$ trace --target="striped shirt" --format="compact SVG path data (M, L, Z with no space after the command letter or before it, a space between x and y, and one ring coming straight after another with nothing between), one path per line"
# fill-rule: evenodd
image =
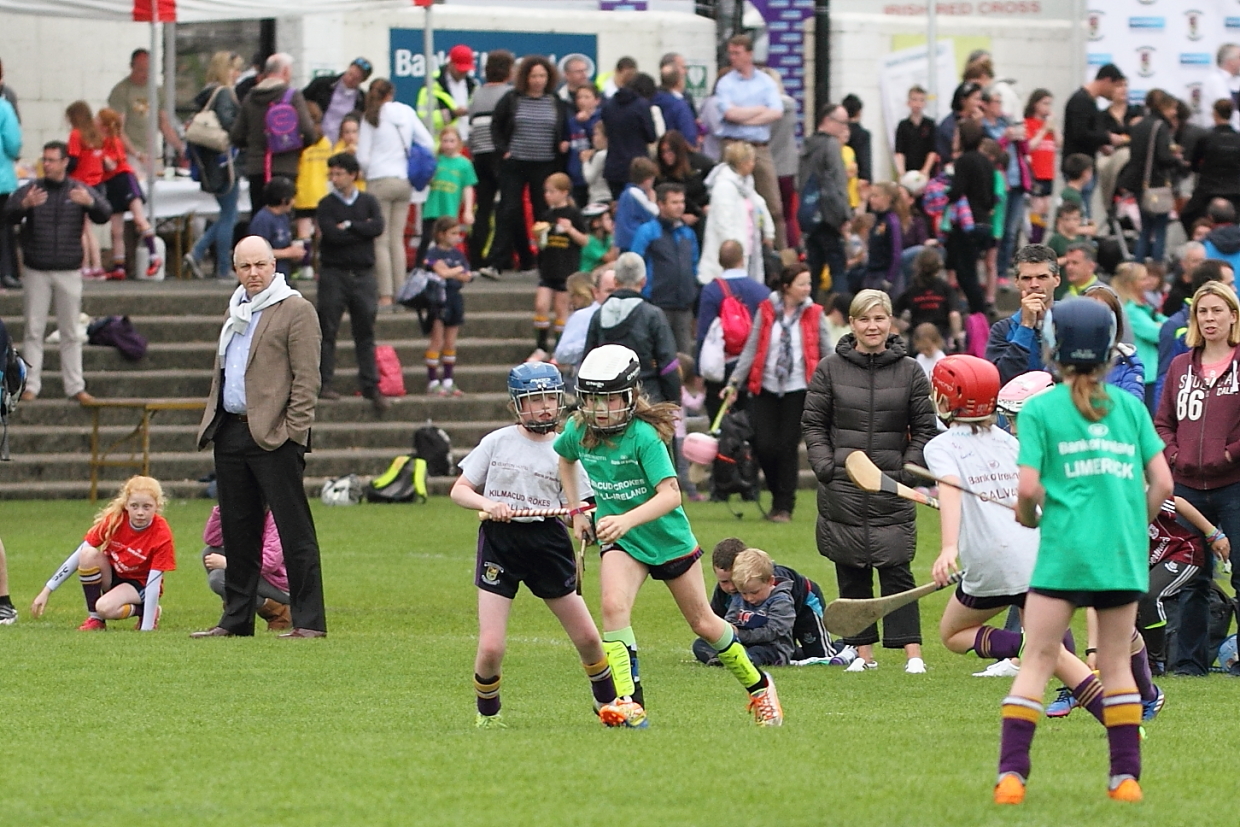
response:
M522 95L518 96L512 137L509 146L511 157L516 160L545 162L556 160L558 111L554 96L545 94L537 98Z

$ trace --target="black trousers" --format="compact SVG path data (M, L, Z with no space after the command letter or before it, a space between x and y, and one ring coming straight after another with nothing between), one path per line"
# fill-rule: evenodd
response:
M978 275L978 259L983 249L981 232L976 229L970 232L955 227L948 236L946 268L955 271L958 285L967 298L970 313L985 312L985 297Z
M266 182L264 174L260 174L247 176L249 183L249 194L251 205L251 216L255 215L265 204L263 199Z
M529 241L525 225L523 205L523 191L527 185L535 220L540 220L547 210L543 189L546 178L556 171L557 165L554 160L545 162L525 161L508 158L501 162L499 173L500 200L496 217L495 232L489 258L492 266L498 269L511 268L514 247L522 269L531 269L534 265L534 259L529 248Z
M882 597L915 588L916 583L908 563L899 565L874 569L870 567L855 567L835 564L839 594L840 598L869 599L874 597L872 572L877 571ZM909 644L921 644L919 604L915 602L898 609L884 618L882 644L884 648L897 649ZM845 643L855 646L875 644L879 639L877 625L872 625L857 635L841 639Z
M335 369L337 339L343 312L348 309L353 337L355 343L360 389L364 397L373 398L377 392L378 377L375 359L375 322L377 311L377 283L373 268L362 270L345 270L324 265L320 270L317 304L318 317L322 335L320 372L322 388L331 388Z
M795 507L799 462L798 450L801 439L801 420L807 391L790 392L781 397L764 389L750 401L748 409L754 432L754 451L772 497L771 510L792 513Z
M17 250L14 225L5 221L0 223L0 276L19 277L17 255ZM11 194L0 194L0 212L3 211Z
M224 543L228 551L228 565L225 571L225 609L219 625L236 635L254 635L255 603L261 578L262 540L266 507L270 507L282 543L290 588L291 619L295 628L327 631L319 549L315 527L304 489L305 447L289 440L271 452L263 449L252 439L248 424L233 415L223 414L214 438L214 454Z
M469 261L476 268L486 261L487 246L492 234L492 219L495 214L495 200L499 190L499 166L501 158L499 153L493 152L474 155L473 162L478 182L475 188L475 220L468 243ZM417 264L421 267L421 256Z
M824 265L829 267L833 282L833 292L840 292L846 290L846 260L843 237L839 231L827 224L821 223L803 237L806 251L806 260L810 271L812 287L816 302L819 291L821 273Z

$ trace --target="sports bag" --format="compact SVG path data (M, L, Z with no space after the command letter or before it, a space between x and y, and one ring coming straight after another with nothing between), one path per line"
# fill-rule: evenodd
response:
M192 117L186 129L185 140L189 143L207 148L217 153L225 153L231 145L228 132L223 128L214 109L215 99L226 86L220 83L212 93L203 108Z
M300 116L291 102L295 90L289 88L280 99L271 103L268 107L264 116L264 133L266 144L264 160L264 171L265 181L270 181L272 176L271 168L273 155L299 150L303 148L304 142L300 129Z
M407 169L407 178L415 191L424 189L430 184L437 167L437 159L434 153L426 147L411 141L406 145Z
M699 373L706 381L721 383L725 380L727 357L725 351L725 341L720 318L716 318L711 322L699 353L697 367Z
M428 475L437 477L451 476L455 473L451 450L451 440L447 433L428 420L427 424L414 431L413 438L413 454L426 462Z
M740 355L752 329L752 318L748 307L732 293L725 279L719 277L716 281L723 294L718 313L724 341L724 352L727 357L734 358Z
M754 455L751 442L754 432L747 413L743 411L729 411L722 419L719 430L718 453L712 466L711 497L712 501L726 501L730 495L738 494L743 501L757 501L759 492L758 464Z
M427 498L426 485L426 464L424 460L406 455L402 455L395 458L383 474L373 479L366 487L365 496L368 502L388 503L425 502Z
M362 486L360 479L355 473L328 480L323 486L320 493L320 499L325 505L340 506L346 506L358 504L361 500Z
M375 350L375 359L379 378L377 391L382 395L388 397L406 396L406 390L403 380L403 372L397 353L392 345L376 345Z
M446 303L446 281L437 274L420 267L415 267L410 273L404 284L397 293L395 297L396 302L415 311L418 317L420 328L424 334L430 334L434 320Z

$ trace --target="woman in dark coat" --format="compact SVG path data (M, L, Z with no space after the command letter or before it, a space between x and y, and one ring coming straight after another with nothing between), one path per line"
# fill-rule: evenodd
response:
M649 157L648 145L656 141L657 136L651 111L651 99L655 93L655 83L649 75L639 73L604 104L602 110L602 121L608 137L608 154L604 165L603 176L611 188L613 196L617 200L629 182L631 161L637 157Z
M912 486L917 482L902 469L905 463L923 464L922 449L937 432L928 379L916 362L907 356L902 340L892 332L892 305L886 293L869 289L858 292L849 309L850 333L842 337L833 353L819 363L808 390L802 424L810 464L819 482L817 538L819 552L835 564L840 597L873 598L872 570L877 570L882 596L916 587L910 565L916 549L916 517L914 504L890 494L864 492L853 484L844 470L848 454L861 450L888 476ZM883 647L905 649L907 673L924 673L918 604L913 603L888 615L883 622ZM844 641L859 650L850 672L876 668L872 646L879 640L876 626Z
M1173 150L1175 128L1173 124L1178 103L1176 99L1163 91L1155 89L1147 97L1150 109L1149 115L1131 128L1130 159L1117 178L1117 191L1133 196L1140 206L1146 188L1145 171L1147 160L1152 161L1148 185L1149 189L1173 185L1172 175L1180 166L1179 154ZM1169 223L1170 213L1155 214L1140 209L1141 227L1133 252L1136 261L1152 258L1158 262L1163 262L1167 228ZM1152 141L1152 157L1149 155Z

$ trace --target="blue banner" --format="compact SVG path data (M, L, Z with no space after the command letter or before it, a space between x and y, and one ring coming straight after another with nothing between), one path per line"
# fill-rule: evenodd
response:
M482 83L487 53L493 49L507 49L518 57L529 54L541 54L555 62L562 72L564 59L577 54L587 59L591 78L596 74L597 34L573 34L455 30L436 30L434 34L435 48L435 63L431 73L437 74L440 66L447 62L448 51L457 44L467 45L475 51L475 75ZM425 75L425 61L423 53L423 31L419 29L395 29L390 29L390 62L397 100L414 105Z

